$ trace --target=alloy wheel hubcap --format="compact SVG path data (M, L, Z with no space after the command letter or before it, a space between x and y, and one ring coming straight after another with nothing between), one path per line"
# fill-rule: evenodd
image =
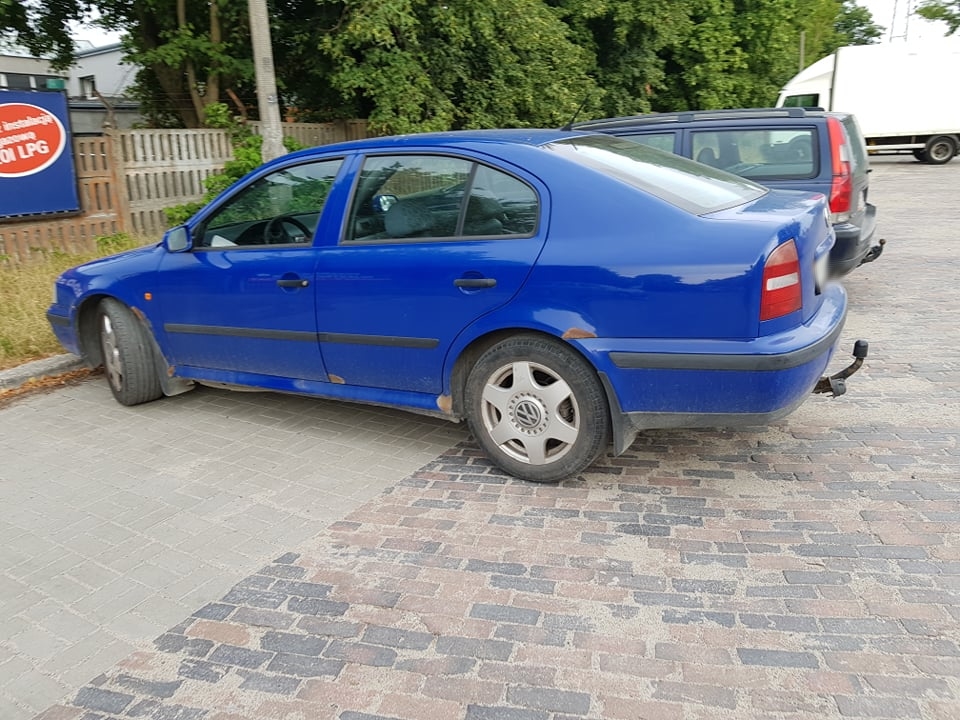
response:
M559 374L544 365L528 361L516 361L501 367L491 374L483 388L481 414L485 430L501 451L515 460L532 465L543 465L555 462L568 453L580 434L580 416L578 404L570 386Z

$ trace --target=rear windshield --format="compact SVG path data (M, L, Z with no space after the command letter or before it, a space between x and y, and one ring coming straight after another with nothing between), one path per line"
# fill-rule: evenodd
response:
M808 179L819 176L819 154L816 129L811 127L770 128L745 128L721 130L697 131L692 132L692 159L761 183L771 180Z
M754 182L689 160L680 156L656 150L626 139L605 135L587 135L549 143L544 147L580 164L599 171L651 194L684 210L696 214L704 214L743 204L764 195L767 190Z

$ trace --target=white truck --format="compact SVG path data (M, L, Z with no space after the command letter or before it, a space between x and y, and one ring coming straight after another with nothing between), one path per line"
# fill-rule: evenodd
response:
M932 164L948 163L960 150L960 96L955 81L960 69L960 37L926 42L921 45L907 42L841 47L835 53L817 61L799 73L785 85L779 96L777 107L815 107L852 113L857 117L870 154L912 151L917 159Z

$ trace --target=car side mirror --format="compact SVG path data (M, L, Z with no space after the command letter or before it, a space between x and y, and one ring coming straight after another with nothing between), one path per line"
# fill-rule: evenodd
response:
M191 249L192 245L190 234L186 226L178 226L167 231L163 239L163 244L167 251L173 253L182 252Z

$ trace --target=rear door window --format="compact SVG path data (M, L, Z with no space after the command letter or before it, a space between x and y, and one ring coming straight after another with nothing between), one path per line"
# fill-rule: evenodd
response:
M812 178L818 176L818 158L817 133L814 127L790 127L792 128L738 129L707 131L693 131L691 135L691 157L699 162L760 182L772 180L801 179Z

